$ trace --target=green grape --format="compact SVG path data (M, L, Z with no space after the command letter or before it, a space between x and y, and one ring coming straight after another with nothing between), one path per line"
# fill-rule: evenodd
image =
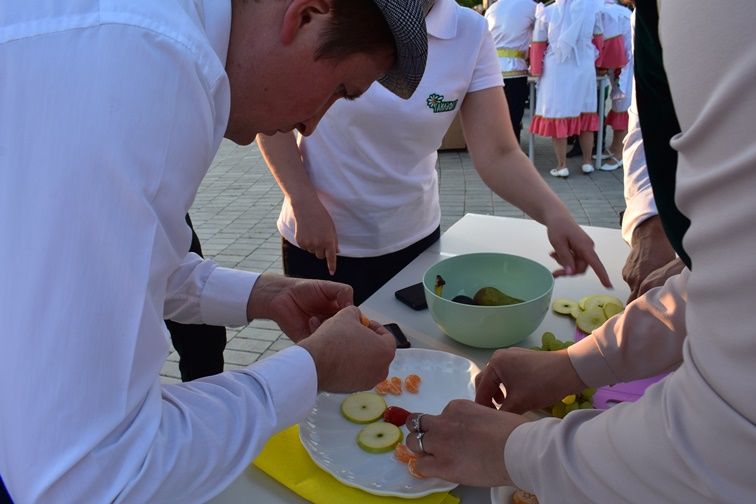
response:
M571 340L568 341L564 343L565 347L566 348L574 344L575 342Z
M561 402L561 401L553 406L552 405L551 412L552 416L559 418L563 418L565 415L567 411L566 409L566 405Z
M566 405L566 413L568 413L576 410L579 409L579 405L577 401L574 402L568 405Z
M579 409L593 409L593 406L591 402L587 401L580 402Z
M582 391L582 395L585 400L591 400L596 391L596 388L590 387L588 388L587 388Z
M549 332L544 332L542 336L542 347L547 350L549 350L551 345L555 342L557 341L555 336L553 333Z

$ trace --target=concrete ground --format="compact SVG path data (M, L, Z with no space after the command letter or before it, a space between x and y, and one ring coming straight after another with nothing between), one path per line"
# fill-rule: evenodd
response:
M282 272L280 238L275 225L283 198L281 192L266 166L255 144L243 148L225 140L199 190L190 213L206 256L224 266L256 271ZM619 212L624 210L622 171L600 172L584 175L580 172L579 158L568 159L571 177L564 179L552 178L548 172L556 163L549 139L537 138L535 149L535 165L548 184L565 203L579 224L619 228ZM523 212L495 196L479 178L466 151L449 151L440 153L438 165L443 232L466 213L480 213L528 219ZM228 343L224 354L226 370L241 368L292 344L273 322L255 320L246 327L228 330ZM178 355L173 351L167 358L161 374L165 382L179 382Z

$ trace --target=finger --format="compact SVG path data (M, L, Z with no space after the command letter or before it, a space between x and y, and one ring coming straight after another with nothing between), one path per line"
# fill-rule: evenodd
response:
M322 323L322 322L318 317L314 316L312 316L308 321L309 329L310 333L313 333Z
M486 370L488 371L484 371L484 375L476 389L475 402L481 405L492 408L495 406L492 401L493 400L500 404L504 399L500 386L502 382L500 378L495 372Z
M560 244L560 246L555 248L550 255L561 265L564 270L566 275L570 275L574 274L575 270L574 258L570 249L566 244Z
M323 260L321 259L325 259L325 252L323 249L319 249L313 252L316 257L317 258Z
M428 477L442 477L443 479L444 474L440 469L440 465L437 459L432 455L423 455L414 460L414 466L415 472L421 477L427 478Z
M325 255L330 276L333 276L336 271L337 255L336 246L328 246L325 251Z
M322 290L323 295L329 300L334 300L337 308L339 310L353 305L353 288L349 285L332 281L322 281L319 286Z
M599 258L595 251L591 250L591 252L585 258L586 262L588 263L595 273L603 286L609 288L613 288L611 281L607 272L603 264Z
M438 426L439 420L438 416L416 412L409 414L405 422L405 425L410 432L414 432L415 423L416 423L415 419L420 417L422 414L422 419L420 420L420 424L421 428L425 431L429 428L433 426Z

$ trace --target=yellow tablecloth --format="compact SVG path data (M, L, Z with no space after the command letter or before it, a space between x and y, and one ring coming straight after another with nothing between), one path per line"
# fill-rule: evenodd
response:
M414 499L408 499L373 495L356 488L344 485L314 463L300 442L298 426L294 426L273 436L253 463L260 469L300 496L316 504L387 504L391 503L434 504L458 504L460 499L446 492L441 492Z

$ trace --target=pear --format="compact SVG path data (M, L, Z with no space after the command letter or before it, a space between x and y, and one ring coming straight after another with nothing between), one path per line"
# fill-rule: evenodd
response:
M517 304L523 302L522 300L515 298L504 293L494 287L483 287L476 292L473 298L476 304L484 306L496 306Z
M399 427L389 423L383 422L376 422L368 425L361 430L357 437L357 443L360 448L369 453L383 453L393 450L397 444L403 440L403 434Z
M382 417L387 406L383 398L376 393L363 391L351 394L341 403L341 414L348 420L354 423L363 424L370 423L375 421Z

